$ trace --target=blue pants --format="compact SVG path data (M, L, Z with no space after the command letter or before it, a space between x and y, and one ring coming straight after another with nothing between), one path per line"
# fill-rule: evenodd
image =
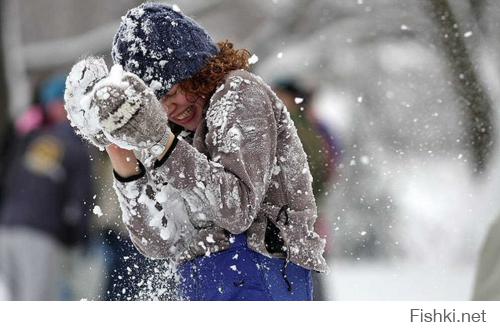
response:
M228 250L216 253L210 256L200 257L180 265L181 287L181 292L184 299L189 300L222 300L226 301L233 300L258 301L283 300L312 300L312 284L311 271L290 262L285 266L285 259L269 258L251 250L247 247L246 234L235 235L235 241Z

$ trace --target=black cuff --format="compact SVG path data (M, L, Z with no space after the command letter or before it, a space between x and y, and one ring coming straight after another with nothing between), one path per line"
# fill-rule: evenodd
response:
M171 145L165 154L161 159L155 161L153 167L155 169L163 165L174 150L177 144L178 140L176 136L174 136L174 139Z
M120 182L126 183L127 182L131 182L137 180L141 178L145 175L146 171L146 170L143 164L138 160L137 161L139 167L140 173L129 177L124 177L120 176L113 168L113 173L115 178Z

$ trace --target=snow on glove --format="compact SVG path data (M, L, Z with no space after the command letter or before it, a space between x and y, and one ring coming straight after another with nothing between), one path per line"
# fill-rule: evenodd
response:
M100 82L95 88L92 102L98 109L98 117L100 126L112 142L123 148L140 150L146 149L156 156L162 153L171 133L168 123L167 115L154 93L137 75L123 71L120 65L114 65L108 78Z
M108 76L109 72L103 58L89 57L80 61L73 66L66 80L66 88L64 97L65 101L65 108L67 112L67 117L77 133L96 146L101 149L110 144L109 140L106 138L99 125L97 115L97 109L91 105L91 97L94 86L100 81Z

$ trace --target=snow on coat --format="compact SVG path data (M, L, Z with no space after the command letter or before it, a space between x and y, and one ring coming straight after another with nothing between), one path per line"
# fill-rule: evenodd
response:
M241 69L228 74L224 82L212 96L203 121L195 132L192 144L181 138L164 163L158 166L148 166L141 178L127 182L115 181L115 188L118 195L125 223L129 230L133 242L142 253L153 258L170 258L179 262L226 249L230 246L228 233L237 234L247 231L249 248L267 256L284 257L299 265L312 270L327 271L327 266L323 254L325 243L313 229L317 211L311 185L312 181L306 157L294 125L286 108L261 78ZM265 240L268 222L272 222L279 230L284 244L284 252L267 252Z

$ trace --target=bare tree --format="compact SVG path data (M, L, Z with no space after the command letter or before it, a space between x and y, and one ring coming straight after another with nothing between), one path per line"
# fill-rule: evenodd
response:
M469 0L469 3L471 8L472 14L476 21L480 30L484 35L488 32L488 28L486 23L483 19L487 4L487 0Z
M426 0L425 8L438 30L439 39L452 76L452 85L459 98L466 121L466 146L471 149L474 173L481 173L486 167L490 157L493 141L492 107L491 102L478 76L463 38L463 34L447 0Z

